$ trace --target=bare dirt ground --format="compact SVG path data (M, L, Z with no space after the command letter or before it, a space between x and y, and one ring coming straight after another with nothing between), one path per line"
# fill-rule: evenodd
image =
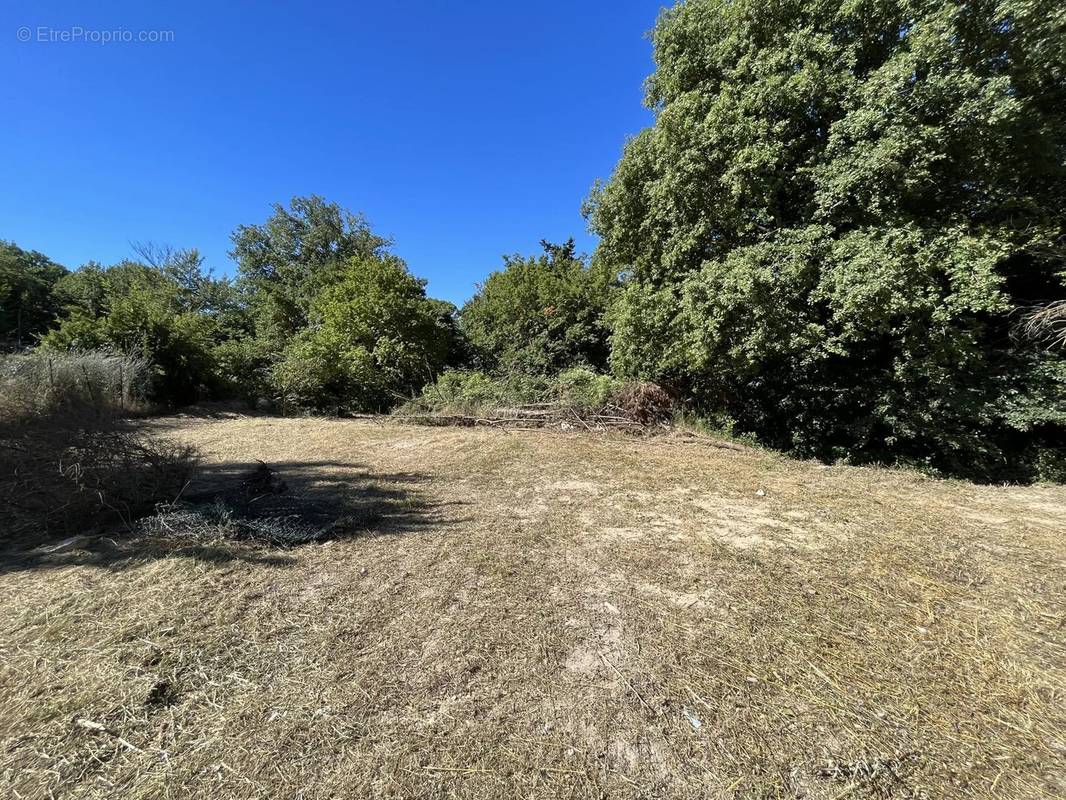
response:
M1066 487L980 487L893 471L804 464L760 451L736 452L671 438L378 425L373 422L225 417L153 420L154 429L200 447L205 457L202 485L226 480L261 458L310 504L349 503L335 540L283 549L251 543L100 539L64 552L0 562L0 795L13 797L200 798L522 797L815 798L1066 797Z

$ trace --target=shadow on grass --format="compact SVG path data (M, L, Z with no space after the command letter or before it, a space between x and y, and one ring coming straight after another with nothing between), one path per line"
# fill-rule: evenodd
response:
M418 490L431 480L421 473L375 473L359 464L331 461L276 462L233 462L201 466L175 502L163 505L156 513L100 535L22 539L0 550L0 573L81 565L119 569L162 558L189 558L212 564L239 562L277 567L295 564L293 548L324 540L419 533L430 529L440 531L461 521L445 508L457 503L432 503Z
M429 477L419 473L374 473L361 464L324 460L264 463L259 461L210 465L200 470L183 493L185 507L199 510L221 508L234 521L254 525L287 521L304 530L311 540L352 536L409 533L446 522L441 512L444 504L428 502L417 488L429 483ZM294 541L282 543L300 544L298 535Z

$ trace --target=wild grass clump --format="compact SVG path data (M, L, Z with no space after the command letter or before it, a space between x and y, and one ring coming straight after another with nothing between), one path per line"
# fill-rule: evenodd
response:
M135 356L104 351L60 352L39 349L29 353L0 356L0 415L7 419L19 419L73 412L103 414L124 414L143 409L151 378L150 366L146 360Z

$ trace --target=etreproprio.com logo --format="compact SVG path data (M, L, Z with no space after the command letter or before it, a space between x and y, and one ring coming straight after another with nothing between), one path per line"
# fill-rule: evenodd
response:
M16 39L21 42L50 43L77 43L100 44L169 43L175 40L174 30L143 30L90 28L79 26L60 28L48 26L22 26L16 30Z

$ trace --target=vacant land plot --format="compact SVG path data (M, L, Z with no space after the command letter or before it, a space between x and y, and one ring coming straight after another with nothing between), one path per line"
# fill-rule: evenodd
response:
M901 472L800 463L758 451L736 452L682 439L378 425L372 422L230 417L155 421L152 428L201 448L205 465L189 496L205 498L262 461L274 469L297 513L333 518L330 540L284 549L251 542L115 537L88 539L56 553L6 557L0 564L0 795L15 797L337 797L930 797L1053 797L1066 795L1066 489L1000 488L936 481Z

